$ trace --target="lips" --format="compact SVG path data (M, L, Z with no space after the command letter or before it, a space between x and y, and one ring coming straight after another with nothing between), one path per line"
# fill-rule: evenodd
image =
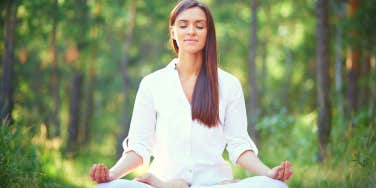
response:
M198 42L198 40L194 39L186 39L183 41L188 42Z

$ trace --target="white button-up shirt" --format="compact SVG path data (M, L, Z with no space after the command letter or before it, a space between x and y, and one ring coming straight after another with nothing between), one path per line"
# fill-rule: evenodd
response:
M142 157L144 164L149 164L151 154L154 158L151 165L149 171L162 180L178 179L183 179L193 185L213 185L232 178L232 171L230 165L223 159L222 155L225 148L227 149L231 161L235 164L239 156L246 150L253 150L257 155L258 151L254 143L250 138L247 132L247 121L245 103L243 93L240 82L237 78L218 68L219 92L219 112L220 124L213 128L208 128L196 120L192 120L190 104L187 99L182 88L177 70L175 69L178 59L173 59L166 67L148 75L141 80L137 94L133 111L128 138L123 143L125 152L130 151L134 151Z

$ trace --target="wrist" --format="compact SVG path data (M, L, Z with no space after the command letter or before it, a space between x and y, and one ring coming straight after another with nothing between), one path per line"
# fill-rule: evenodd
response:
M115 173L110 170L109 173L109 177L110 181L117 179L117 177Z
M273 170L272 169L268 169L265 174L265 176L272 178L273 178Z

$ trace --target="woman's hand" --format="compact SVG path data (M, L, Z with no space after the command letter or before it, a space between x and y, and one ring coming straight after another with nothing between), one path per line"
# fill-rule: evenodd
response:
M135 180L140 182L148 184L156 188L164 188L165 186L164 187L164 182L157 178L157 177L150 173L146 173L140 176L135 178Z
M90 176L92 179L92 180L97 182L98 183L102 183L107 182L112 180L109 175L109 170L104 164L100 163L98 164L94 164L90 172Z
M225 180L220 183L221 185L228 184L236 183L240 181L240 179L234 179L230 180Z
M277 180L286 181L290 178L293 173L293 171L291 167L291 163L287 161L285 161L281 163L281 165L275 167L270 170L267 176Z
M176 179L165 182L161 180L152 174L150 173L145 173L145 174L134 179L137 181L138 181L151 185L152 187L159 188L189 188L188 184L183 180L181 179Z

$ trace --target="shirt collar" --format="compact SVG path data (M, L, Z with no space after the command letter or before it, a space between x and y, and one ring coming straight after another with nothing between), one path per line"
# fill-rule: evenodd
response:
M178 62L178 58L174 58L174 59L170 61L170 62L166 67L166 69L171 70L175 70L176 69L176 65Z

